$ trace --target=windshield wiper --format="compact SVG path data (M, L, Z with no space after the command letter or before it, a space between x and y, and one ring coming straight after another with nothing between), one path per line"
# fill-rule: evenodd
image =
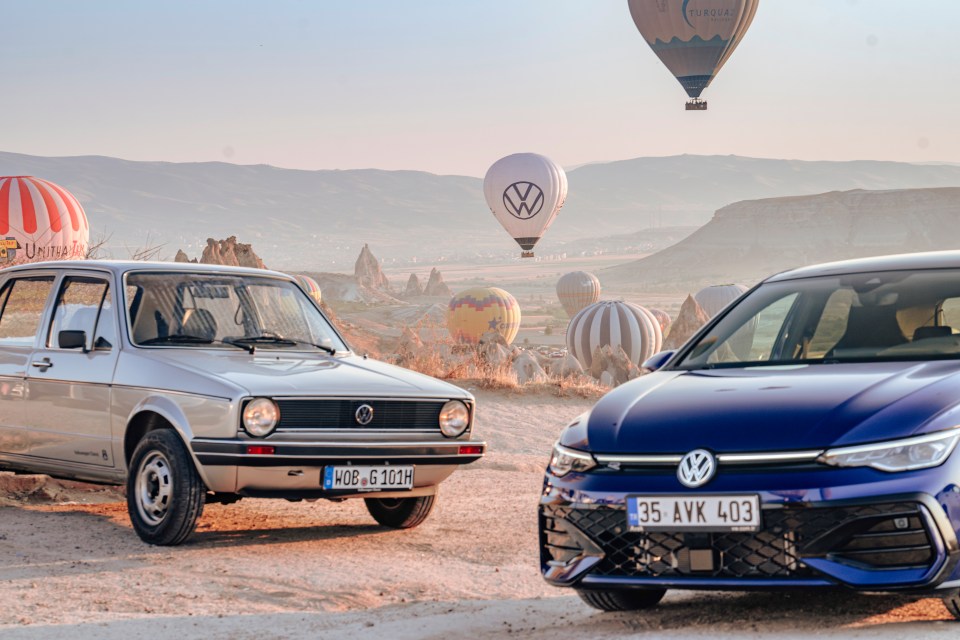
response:
M254 353L254 347L249 345L237 344L233 341L227 341L216 339L210 339L198 336L183 334L175 334L171 335L154 337L140 342L139 344L145 346L161 344L195 344L199 345L216 344L223 344L242 349L250 353Z
M278 335L264 334L257 336L251 336L233 339L231 342L238 345L245 344L253 345L260 344L287 345L291 346L302 345L311 346L326 352L330 355L335 355L336 351L334 348L324 345L297 339L286 338Z

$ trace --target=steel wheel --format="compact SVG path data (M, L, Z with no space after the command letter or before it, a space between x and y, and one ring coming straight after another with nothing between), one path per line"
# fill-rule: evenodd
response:
M154 526L161 524L167 513L170 503L173 491L170 465L165 455L158 451L152 451L141 461L136 480L136 506L140 515L147 524Z

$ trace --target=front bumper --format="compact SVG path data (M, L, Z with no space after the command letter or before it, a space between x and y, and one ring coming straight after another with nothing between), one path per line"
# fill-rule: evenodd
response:
M434 493L437 485L460 466L474 462L484 455L487 445L483 442L464 440L434 441L360 441L352 440L317 442L281 440L221 439L193 439L191 448L211 491L261 497L330 498L370 496L370 492L320 490L320 477L326 465L415 465L413 491L375 493L376 497L412 497ZM247 448L251 446L273 446L273 454L249 453Z
M863 590L922 590L957 586L960 554L955 529L941 500L928 493L888 493L857 498L823 499L824 495L843 494L843 490L760 492L764 518L760 531L748 533L629 532L624 504L628 494L668 492L648 489L622 491L623 485L669 485L670 479L597 477L581 473L558 479L548 474L539 508L541 570L545 579L554 585L596 589L613 588L761 589L799 587L845 587ZM744 493L757 475L724 479L737 489L722 488L718 493ZM951 487L946 491L951 501L958 492ZM884 482L866 485L882 491ZM621 491L609 490L618 484Z

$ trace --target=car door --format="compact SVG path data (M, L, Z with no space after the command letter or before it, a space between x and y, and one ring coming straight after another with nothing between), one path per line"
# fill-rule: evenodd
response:
M25 455L36 445L37 437L26 430L26 376L32 352L38 339L47 302L53 289L55 272L23 272L9 277L0 288L0 454Z
M27 375L26 423L29 429L47 434L46 443L31 450L31 455L87 465L114 467L114 456L111 433L111 413L112 379L119 349L115 294L109 273L67 271L61 279L38 346L33 353ZM63 343L64 332L82 332L81 344L73 346Z

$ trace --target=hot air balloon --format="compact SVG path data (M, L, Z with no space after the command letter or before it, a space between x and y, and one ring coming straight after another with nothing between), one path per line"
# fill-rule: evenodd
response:
M556 287L558 299L567 313L571 318L583 308L598 301L600 296L601 288L598 278L593 274L582 271L574 271L566 274L559 279Z
M510 294L502 289L491 287L470 288L457 294L450 301L447 316L447 324L450 334L459 342L477 343L487 331L498 331L508 344L514 340L519 330L521 315L520 308L515 298Z
M665 311L654 308L648 308L649 312L658 320L663 335L666 336L669 329L672 323L672 317Z
M521 247L521 257L534 257L533 248L546 231L563 205L567 194L567 179L563 169L546 157L532 153L518 153L501 159L494 163L487 172L484 181L484 194L488 205L496 218Z
M322 298L321 290L319 284L312 278L306 275L296 274L294 277L303 290L315 300L318 304L321 302Z
M587 370L592 362L592 354L597 347L610 346L615 349L621 347L634 364L639 365L661 350L662 342L662 334L658 320L645 307L622 301L602 301L586 307L571 319L566 336L568 350L581 364Z
M707 286L694 295L695 300L710 318L715 316L728 305L739 297L748 290L746 286L734 284Z
M63 188L51 182L30 176L0 177L0 267L45 260L70 259L81 259L85 257L89 242L89 226L84 210L75 197Z
M706 110L708 104L700 99L701 93L706 89L739 44L752 22L760 0L628 0L630 12L636 25L643 37L670 72L676 77L691 99L687 104L687 110Z

